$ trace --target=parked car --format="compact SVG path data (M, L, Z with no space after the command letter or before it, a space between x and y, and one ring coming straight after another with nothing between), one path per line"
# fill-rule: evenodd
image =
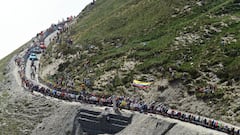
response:
M33 53L40 54L42 51L40 47L35 47L31 49L31 53Z
M29 57L29 60L36 61L34 60L38 60L37 55L36 57L36 53L31 53Z

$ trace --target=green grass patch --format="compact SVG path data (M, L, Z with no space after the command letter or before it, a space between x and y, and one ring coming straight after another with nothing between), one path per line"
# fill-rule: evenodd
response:
M199 99L207 100L216 99L221 99L224 95L225 90L223 89L217 89L216 91L212 92L205 93L199 92L196 93L196 97Z
M0 82L4 80L4 75L7 74L7 70L6 69L8 64L14 56L20 53L22 49L23 50L25 47L26 49L27 44L31 42L30 41L28 42L21 47L20 47L5 57L4 58L0 60Z

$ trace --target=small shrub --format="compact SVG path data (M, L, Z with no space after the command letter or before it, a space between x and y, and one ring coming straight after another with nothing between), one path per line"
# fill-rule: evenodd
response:
M240 123L240 117L239 115L236 119L237 122Z
M235 113L239 111L240 111L240 106L239 106L235 108L233 112Z
M133 79L133 72L132 71L122 79L122 83L125 85L130 84L131 81L132 83Z
M115 87L123 85L121 78L117 75L116 75L113 81L113 86Z
M68 60L67 62L63 63L60 64L58 68L58 72L62 72L71 64Z
M196 97L199 99L207 100L212 99L221 99L224 95L224 90L223 89L219 89L213 92L204 93L202 92L196 92Z

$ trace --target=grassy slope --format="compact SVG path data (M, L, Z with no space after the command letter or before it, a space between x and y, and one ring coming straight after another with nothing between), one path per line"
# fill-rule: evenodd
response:
M111 60L126 55L130 58L144 62L137 66L136 70L148 73L150 68L155 68L159 66L163 66L167 69L169 67L173 67L179 72L188 71L193 77L196 72L195 70L203 63L214 64L222 62L227 62L226 71L231 71L239 67L232 67L230 63L232 62L237 63L238 59L231 57L232 51L237 51L232 49L238 49L238 44L234 43L223 49L219 47L220 42L220 38L233 32L234 30L235 38L238 38L239 31L236 31L240 25L234 24L230 27L222 29L222 32L218 33L213 33L209 39L204 38L202 26L207 26L212 24L216 24L220 21L230 22L230 17L217 17L209 18L210 15L220 11L223 7L231 4L232 0L228 0L208 1L205 6L200 7L196 6L195 2L191 3L187 1L183 0L180 2L167 2L162 0L148 1L139 0L107 1L99 0L91 11L86 11L82 13L84 17L80 18L78 23L74 27L72 31L72 37L77 45L81 44L86 48L90 45L97 45L101 50L97 52L98 54L88 58L92 63L94 65L101 63L106 60ZM174 46L173 44L175 37L179 36L182 31L186 33L195 33L199 35L203 41L200 46L197 46L199 41L191 44ZM176 15L178 16L173 18L170 16L178 11L172 9L181 9L187 4L191 6L191 10L192 11ZM70 51L66 45L59 45L62 47L57 51L63 51L64 54L75 54L77 49L73 47ZM191 61L183 61L182 60L183 55L189 55L186 57L191 57ZM236 77L239 75L226 72L228 77ZM182 64L180 67L175 67L176 61L182 61ZM220 56L226 53L230 54L225 57ZM81 64L82 61L76 61L76 65ZM190 68L190 62L197 66L191 67ZM147 46L142 45L143 42L147 42ZM124 46L119 48L114 47L117 45ZM210 50L215 53L205 53ZM237 14L237 10L232 13ZM67 52L62 50L69 50ZM188 30L184 30L185 27ZM185 53L188 51L189 54Z
M0 70L1 72L0 77L0 81L3 81L4 77L4 74L6 74L6 71L3 70L5 69L7 64L8 64L11 59L13 55L8 55L8 56L2 59L1 58L0 65Z
M78 23L74 25L70 33L75 45L69 47L65 43L49 47L47 58L58 58L58 53L62 53L65 63L61 64L56 74L47 78L51 81L61 76L74 78L76 83L76 90L79 86L85 76L95 81L101 79L101 76L114 70L118 73L111 76L113 78L112 85L104 87L104 91L112 92L116 93L123 92L119 86L125 87L125 89L130 90L129 86L134 78L143 74L147 74L153 76L158 79L162 78L166 78L170 81L178 81L188 87L182 89L197 96L199 100L203 99L210 104L210 102L216 104L216 108L223 116L228 111L225 109L219 109L223 105L229 106L234 100L238 91L237 86L239 82L240 56L239 50L240 46L239 42L240 32L239 17L240 9L237 0L206 0L204 6L199 6L193 1L183 0L179 1L151 0L98 0L95 5L89 5L79 16ZM220 80L216 83L218 86L218 91L213 94L207 95L191 91L199 86L203 87L212 82L212 78L208 74L216 75ZM121 69L126 61L132 61L136 62L135 68L126 72L122 72ZM221 40L226 37L229 42L226 46L221 46ZM87 69L83 68L86 61L91 61ZM175 74L173 76L168 72L168 68L172 68ZM99 49L94 50L88 49L92 44ZM231 109L235 112L239 110L234 104ZM54 62L54 59L48 59L45 63L49 63ZM229 87L225 85L237 82ZM159 67L162 67L164 72L160 72ZM75 57L78 52L80 56ZM71 55L74 58L67 58ZM142 80L146 80L143 76Z
M0 78L0 82L4 79L4 75L6 71L5 70L7 64L8 66L8 64L12 58L16 55L18 55L21 51L25 49L31 41L31 40L27 42L23 45L17 49L15 50L11 53L5 57L1 59L0 60L0 73L1 71Z
M20 53L21 50L27 46L25 45L29 43L26 43L26 44L12 52L12 53L8 55L2 59L0 61L0 74L1 72L0 77L0 82L2 82L4 80L5 76L3 75L7 74L6 68L8 67L6 67L12 58L19 53Z
M2 88L3 91L0 91L0 123L4 125L1 125L1 128L4 128L4 130L2 130L1 129L0 134L12 134L14 135L21 134L19 130L18 132L18 128L24 126L22 125L25 125L20 122L17 121L20 120L15 118L17 117L9 116L9 111L14 108L16 109L16 107L12 107L10 104L9 100L11 97L6 89ZM0 60L0 83L4 83L4 80L7 79L5 75L8 73L7 66L8 64L14 56L20 53L22 49L26 48L26 46L29 42L24 45L20 47L7 56ZM7 112L8 110L8 113Z

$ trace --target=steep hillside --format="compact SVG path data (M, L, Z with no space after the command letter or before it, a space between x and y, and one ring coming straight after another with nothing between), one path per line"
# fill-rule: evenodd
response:
M240 118L239 83L240 55L239 51L240 47L239 41L240 35L240 1L238 0L168 0L97 0L96 2L89 5L78 15L77 22L72 26L67 34L60 34L56 44L51 44L42 60L41 78L47 82L51 82L55 84L60 80L64 80L64 85L68 82L73 82L74 86L71 89L78 91L83 88L101 94L109 94L126 95L130 96L137 95L141 96L148 102L154 101L162 102L171 107L181 110L203 115L235 124L240 126ZM149 89L142 90L132 86L133 79L148 82L153 82ZM71 38L73 43L69 42Z

